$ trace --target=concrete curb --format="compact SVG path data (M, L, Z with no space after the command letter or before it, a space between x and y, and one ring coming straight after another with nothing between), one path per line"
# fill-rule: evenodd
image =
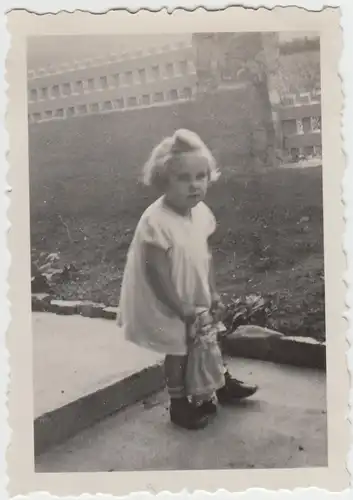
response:
M289 337L275 331L252 325L240 326L235 332L221 338L222 349L228 356L256 359L277 363L326 370L326 344L307 337ZM85 317L115 320L118 312L118 308L86 301L72 301L54 300L49 294L32 294L32 311L43 312L49 312L68 315L73 314L78 314Z
M163 368L162 363L153 365L133 374L126 378L85 396L64 406L44 414L34 420L34 430L35 456L41 454L50 448L63 442L72 436L125 407L135 403L165 387ZM326 345L310 338L304 337L288 337L278 332L254 325L239 326L233 333L221 337L221 346L224 353L232 357L237 357L255 359L277 363L326 370ZM79 314L86 317L115 320L117 315L117 308L89 302L52 300L51 296L44 294L32 296L32 310L36 311L67 315Z
M96 391L66 405L38 417L34 422L34 431L35 455L37 456L50 448L63 442L74 435L104 418L164 388L164 376L162 364L155 364L109 386Z
M223 352L232 357L237 357L264 360L265 361L302 367L324 370L326 369L326 344L316 341L315 339L303 337L289 337L274 331L252 325L247 325L239 328L234 332L222 338L221 343Z

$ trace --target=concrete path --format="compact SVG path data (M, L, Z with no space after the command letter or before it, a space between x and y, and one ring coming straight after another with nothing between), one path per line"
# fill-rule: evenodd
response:
M34 418L54 410L125 378L132 374L156 363L163 358L154 353L137 347L130 343L125 341L115 322L110 320L85 318L80 316L61 316L49 313L32 313L33 349L34 397Z
M154 398L128 408L82 432L62 445L38 457L36 464L36 472L80 472L134 470L235 469L250 468L279 468L318 467L327 466L325 372L276 365L264 362L237 359L229 361L232 374L248 381L256 381L261 387L257 395L233 408L221 408L218 415L208 428L200 431L185 431L172 426L168 421L167 400L163 392Z

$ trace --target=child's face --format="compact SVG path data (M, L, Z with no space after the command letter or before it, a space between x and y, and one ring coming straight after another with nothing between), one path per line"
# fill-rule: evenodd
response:
M207 159L200 155L193 153L189 153L182 156L175 167L171 172L166 193L168 200L181 210L188 210L195 206L204 199L206 194L209 180L209 165Z

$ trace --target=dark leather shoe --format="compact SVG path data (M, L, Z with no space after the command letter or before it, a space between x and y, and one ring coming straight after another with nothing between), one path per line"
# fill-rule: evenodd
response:
M193 405L187 400L172 400L170 407L170 417L172 422L176 425L185 429L192 430L196 430L205 428L208 424L208 418L204 413L200 412L198 408Z
M225 376L226 383L222 388L217 391L217 397L220 404L231 404L238 401L249 397L256 393L258 389L258 385L250 385L231 377L229 373L226 373Z
M197 406L198 411L203 415L209 415L207 416L215 415L217 412L217 406L214 402L210 400L211 401L205 401L201 404Z

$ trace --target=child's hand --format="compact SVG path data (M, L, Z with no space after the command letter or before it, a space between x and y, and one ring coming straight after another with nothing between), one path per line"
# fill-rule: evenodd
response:
M211 311L216 321L220 321L221 320L226 308L218 294L215 294L212 298Z
M186 341L188 346L190 346L194 343L196 335L196 329L194 324L186 324Z
M213 323L213 318L212 314L208 311L206 311L201 314L199 319L200 323L201 326L205 326L209 325Z
M185 305L183 308L182 317L186 325L192 325L195 323L197 316L196 308L192 306Z
M213 309L217 308L218 304L222 303L220 295L216 292L213 292L211 296L211 309Z

